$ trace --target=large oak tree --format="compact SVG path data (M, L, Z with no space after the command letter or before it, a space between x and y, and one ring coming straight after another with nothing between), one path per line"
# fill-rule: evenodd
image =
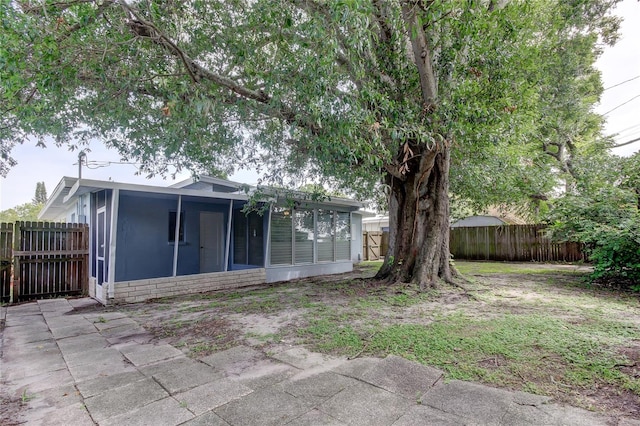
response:
M450 192L486 202L538 196L553 188L551 159L557 158L569 173L566 149L594 126L577 127L594 100L566 109L559 102L590 96L596 100L602 88L592 67L599 43L613 41L618 22L607 14L616 0L225 0L113 0L1 1L0 68L1 113L0 146L4 170L11 165L10 147L30 137L53 137L59 143L79 144L95 137L118 149L124 157L143 161L148 173L165 173L169 164L210 173L227 172L248 165L260 169L265 183L285 185L306 180L325 182L363 195L383 186L388 193L391 230L388 258L378 276L393 281L410 281L424 286L451 278L448 241Z

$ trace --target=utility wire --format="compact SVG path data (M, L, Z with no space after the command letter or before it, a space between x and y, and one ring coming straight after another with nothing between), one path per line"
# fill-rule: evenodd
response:
M623 143L617 144L612 146L612 148L616 148L624 146L640 141L640 137L637 138Z
M633 125L632 125L625 128L617 132L613 132L617 134L623 134L621 133L627 132L638 127L640 127L640 123L638 123Z
M640 78L640 75L639 75L629 79L613 85L603 89L603 91L610 90L608 89L614 88L626 83L634 80Z
M619 108L640 97L640 94L637 95L622 103L618 105L612 109L600 115L605 116Z

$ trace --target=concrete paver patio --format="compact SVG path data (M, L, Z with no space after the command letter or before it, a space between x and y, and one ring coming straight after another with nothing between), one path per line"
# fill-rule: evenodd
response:
M442 371L393 356L384 359L362 358L351 360L312 353L299 346L268 356L250 347L240 346L196 360L187 358L180 350L165 344L154 344L151 335L123 313L74 313L74 309L96 303L89 299L53 299L2 308L6 316L5 327L0 338L0 383L12 397L23 397L27 406L16 423L54 425L392 425L611 425L640 426L639 419L616 418L550 402L547 397L503 390L461 381L446 382Z

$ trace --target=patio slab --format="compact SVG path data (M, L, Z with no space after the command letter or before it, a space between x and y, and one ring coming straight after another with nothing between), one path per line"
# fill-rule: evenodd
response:
M238 382L227 379L223 379L208 383L175 395L174 398L184 404L194 414L199 415L219 407L233 400L240 398L253 392L249 387L245 386Z
M407 399L385 390L366 383L358 382L358 383L340 392L324 403L318 406L319 410L334 418L348 425L364 425L379 426L390 425L402 416L415 402Z
M170 345L162 344L163 345L143 344L141 345L135 344L120 348L121 353L134 365L138 367L177 357L184 357L184 354L179 350Z
M124 425L129 426L166 425L177 425L194 418L194 415L173 398L166 398L149 404L136 409L108 419L99 423L103 426L120 426Z
M119 387L106 390L89 398L85 398L85 403L94 420L101 423L110 418L120 416L125 413L132 411L156 401L163 399L169 396L167 392L158 384L152 379L148 378Z
M313 408L304 403L294 396L272 387L259 390L248 395L240 399L234 400L214 410L214 412L227 422L235 426L249 426L258 425L271 426L282 425L293 420Z

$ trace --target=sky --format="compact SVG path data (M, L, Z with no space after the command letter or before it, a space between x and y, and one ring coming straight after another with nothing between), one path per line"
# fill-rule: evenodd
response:
M625 0L617 6L616 14L624 18L621 29L621 39L611 48L607 48L599 59L596 65L601 71L605 90L601 98L600 104L596 109L597 113L604 114L607 120L605 131L606 135L615 135L616 143L623 143L640 137L640 2L636 0ZM612 150L617 155L628 156L640 150L640 140L638 142Z
M606 135L615 135L616 143L622 143L640 137L640 2L636 0L623 0L618 6L615 13L624 18L621 29L621 38L615 46L606 49L596 64L601 71L605 90L596 111L606 116L607 120L605 131ZM30 202L34 196L37 183L43 181L50 196L63 176L78 177L78 152L70 151L65 147L57 147L52 143L45 148L36 147L34 142L26 141L13 149L12 156L19 163L11 169L6 177L0 177L0 211ZM170 176L149 179L135 174L137 170L134 164L113 164L121 161L118 153L107 148L99 142L93 142L87 155L87 159L91 168L83 167L82 174L83 178L131 183L167 186L175 182L189 178L189 172L179 173L174 181ZM251 184L255 183L259 177L253 171L241 171L229 177L231 180ZM638 142L612 150L617 155L631 155L640 149L640 140Z

